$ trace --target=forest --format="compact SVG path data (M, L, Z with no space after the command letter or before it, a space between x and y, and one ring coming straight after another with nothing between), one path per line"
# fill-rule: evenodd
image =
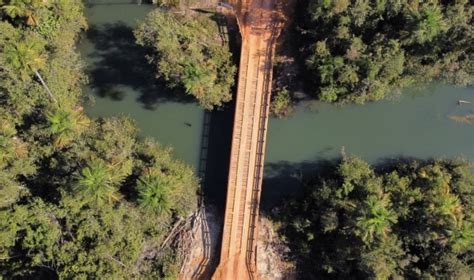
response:
M179 255L169 247L161 245L175 222L184 219L196 209L198 181L191 167L173 158L171 149L162 146L154 140L140 138L134 121L125 117L92 119L85 114L82 106L84 98L81 87L87 82L81 59L75 48L80 33L87 28L82 1L0 0L0 268L0 279L174 279L179 269Z
M83 86L88 83L84 63L75 48L81 33L88 28L82 0L47 1L39 0L0 0L0 279L177 279L182 258L174 248L163 245L173 227L196 211L200 182L190 166L174 158L172 148L163 146L154 139L141 137L133 119L127 117L91 118L85 112ZM322 173L302 178L305 188L300 196L286 198L273 220L282 240L291 250L287 257L295 263L301 279L468 279L474 275L474 176L472 163L462 160L436 160L399 162L385 166L372 166L356 157L343 155L341 160ZM310 0L299 2L297 14L301 16L295 23L295 47L300 50L301 76L314 99L337 103L363 103L379 100L395 94L401 88L441 80L463 86L473 84L473 8L469 1ZM228 42L221 37L217 19L205 14L190 17L157 9L144 18L134 32L137 43L148 50L147 58L158 79L192 97L206 110L218 109L231 101L237 68ZM274 95L272 110L277 115L289 115L291 90L285 88ZM159 1L165 5L182 1Z
M313 96L322 101L342 103L362 103L379 100L398 93L400 89L409 86L422 86L433 80L440 80L462 86L472 85L474 80L473 49L474 32L473 27L473 6L468 0L452 1L418 1L404 0L400 1L384 0L356 1L342 0L309 0L300 2L297 13L295 32L298 42L297 47L301 52L299 59L304 64L302 72L309 90Z
M344 155L340 161L327 167L328 172L317 175L316 171L302 178L306 188L301 196L287 201L273 218L283 239L291 250L289 258L296 262L301 279L469 279L473 276L474 236L474 177L471 164L462 160L407 161L389 164L376 169L360 159L353 156Z
M283 56L290 54L298 71L294 80L302 81L304 90L313 99L340 104L353 103L361 104L394 96L407 87L421 87L433 81L440 81L461 86L472 85L474 81L473 50L474 33L472 16L474 9L468 0L452 1L409 1L376 0L364 1L334 0L301 0L296 3L294 19L277 54ZM222 27L218 17L194 12L185 15L164 10L151 12L135 31L138 44L150 48L148 60L156 70L157 77L165 81L170 88L183 88L186 93L195 97L204 108L210 110L221 107L232 99L231 91L236 73L236 68L228 43L219 36ZM284 81L273 93L272 108L273 116L284 117L292 114L292 93L295 82ZM286 73L288 66L277 63L277 72Z
M183 89L188 94L194 96L202 107L208 110L221 107L232 99L232 89L236 74L236 67L232 59L232 55L229 49L229 45L219 30L219 15L211 17L197 13L193 16L184 16L165 10L157 10L151 12L135 31L138 44L150 48L149 62L156 67L157 77L166 81L167 86L173 88L178 87Z

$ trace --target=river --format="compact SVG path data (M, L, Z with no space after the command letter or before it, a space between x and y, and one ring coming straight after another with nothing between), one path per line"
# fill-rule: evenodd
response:
M268 203L283 195L299 184L298 178L302 172L316 169L321 163L338 157L343 149L348 154L356 155L372 163L382 163L387 160L406 158L428 159L435 157L447 158L458 157L474 160L474 126L466 124L457 123L449 119L448 115L460 115L474 112L474 89L434 84L422 90L406 90L399 98L365 105L337 106L315 102L299 105L289 119L271 119L268 131L263 201ZM199 169L204 112L192 99L179 92L172 92L155 80L153 66L147 64L144 49L134 44L132 28L153 8L149 5L132 4L128 1L103 0L90 2L86 11L90 27L79 44L79 49L86 63L90 82L84 90L96 101L85 108L88 114L95 117L121 115L129 116L136 120L142 136L153 137L163 144L173 146L176 157ZM232 108L228 105L223 111L211 113L211 122L206 182L219 201L224 196L232 121ZM470 105L457 106L459 99L471 101Z
M139 19L140 21L154 6L130 4L134 1L120 0L94 0L87 4L86 15L88 20L89 28L85 33L78 47L81 54L86 63L86 71L89 77L89 83L85 88L86 93L94 98L94 104L89 104L86 109L87 113L94 117L106 117L120 115L128 116L135 120L141 131L142 136L153 137L163 144L173 146L176 156L194 166L198 166L198 156L199 152L203 117L203 111L192 99L181 94L170 91L162 84L156 82L153 66L149 65L145 57L146 51L135 43L132 31Z

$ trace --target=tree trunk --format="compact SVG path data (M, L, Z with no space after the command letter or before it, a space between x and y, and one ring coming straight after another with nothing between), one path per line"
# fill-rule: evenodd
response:
M39 72L35 70L36 71L34 71L36 75L47 92L51 100L55 102L56 104L57 102L57 100L56 99L45 82L44 81L42 77L39 73Z

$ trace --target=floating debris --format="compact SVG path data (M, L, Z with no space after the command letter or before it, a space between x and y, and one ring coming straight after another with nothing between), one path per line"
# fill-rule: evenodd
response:
M458 100L457 104L458 102L458 105L468 104L472 104L471 103L470 101L462 100Z
M462 123L470 124L474 124L474 114L469 114L465 115L450 115L448 116L451 120Z

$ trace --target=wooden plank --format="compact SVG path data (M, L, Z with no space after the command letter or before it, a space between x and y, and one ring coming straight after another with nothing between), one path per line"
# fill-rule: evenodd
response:
M272 61L274 49L274 33L272 29L272 12L274 8L274 0L246 0L240 1L232 0L232 4L240 9L236 11L242 35L242 45L233 133L224 226L222 241L220 265L212 278L217 279L256 279L256 244L258 225L258 217L265 151L265 142L270 100Z

